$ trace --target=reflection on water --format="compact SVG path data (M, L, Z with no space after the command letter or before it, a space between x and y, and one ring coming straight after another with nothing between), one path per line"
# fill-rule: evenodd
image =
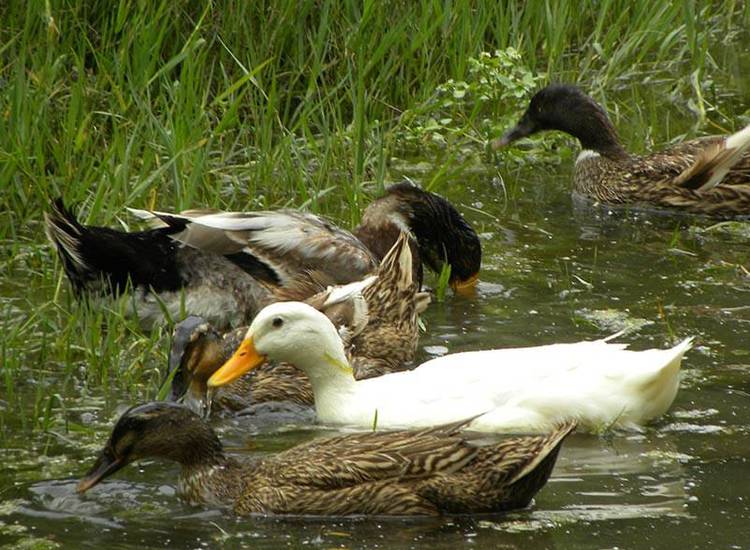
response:
M464 535L470 539L485 531L514 536L520 533L537 532L543 535L584 522L617 522L639 518L687 518L690 492L684 465L692 460L691 456L678 452L672 440L651 433L614 436L609 438L575 435L566 443L551 481L530 509L505 516L490 516L470 519L382 520L375 525L397 521L402 536L399 544L408 545L430 533L441 532L455 520L460 526L468 522L472 528ZM0 518L7 523L18 521L30 526L43 525L61 541L77 541L78 532L71 529L96 529L97 542L135 540L142 536L155 537L153 542L165 540L211 540L217 543L223 535L238 540L277 541L276 522L284 522L285 528L307 533L316 523L319 527L318 539L304 539L309 542L330 543L335 540L348 541L360 535L363 523L371 527L374 520L360 518L341 521L334 527L324 519L282 519L270 521L262 518L231 519L224 511L189 507L176 497L174 487L177 466L146 461L138 468L127 469L83 495L76 494L76 481L72 479L36 482L18 491L21 496L0 513ZM287 447L316 435L312 430L293 430L280 435L260 435L251 454L270 452L274 446ZM238 441L248 433L233 425L225 434L230 441ZM178 529L180 536L170 529L160 535L165 519Z
M620 340L637 349L671 344L684 336L697 335L697 346L686 356L681 389L671 413L640 433L618 433L599 437L575 435L565 444L551 482L540 492L531 508L505 516L408 520L364 519L234 518L222 510L187 507L175 495L176 466L152 462L124 470L83 496L75 494L75 480L84 473L107 435L115 416L104 418L102 397L76 394L62 396L67 427L45 431L24 425L10 425L9 445L0 451L0 540L23 540L84 547L123 546L211 547L223 543L265 548L310 546L404 548L426 545L443 550L467 544L490 548L669 547L674 540L687 540L698 548L712 543L719 547L746 546L750 512L748 472L750 424L750 305L750 224L717 226L709 220L608 208L569 198L570 165L529 167L503 176L516 190L505 195L493 185L494 168L485 175L477 172L448 183L441 191L456 201L479 230L485 251L483 269L475 297L451 296L427 309L420 359L455 351L600 338L627 328ZM267 454L331 432L311 425L311 410L271 405L246 410L242 416L215 423L228 447L236 454ZM21 320L28 314L3 297L4 312ZM19 387L33 407L35 386ZM133 396L114 394L123 411ZM52 393L58 365L50 363Z

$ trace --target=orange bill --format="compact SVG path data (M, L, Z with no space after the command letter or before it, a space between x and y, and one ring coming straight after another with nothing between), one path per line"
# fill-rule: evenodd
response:
M476 273L464 280L454 280L451 284L452 289L458 294L465 295L472 295L474 292L479 279L478 277L478 273Z
M266 357L258 354L255 348L252 337L243 340L237 350L227 362L223 365L208 379L208 387L216 387L224 385L235 380L247 372L259 366L265 362Z

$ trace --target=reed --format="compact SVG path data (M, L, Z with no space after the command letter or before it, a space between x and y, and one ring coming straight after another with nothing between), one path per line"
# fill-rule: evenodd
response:
M370 195L401 173L389 161L400 154L427 155L433 167L421 178L426 187L445 192L446 175L455 175L484 155L484 141L496 130L491 121L515 116L533 87L547 80L576 80L606 101L605 89L617 93L636 78L670 78L675 92L704 110L716 105L716 92L703 86L707 76L732 66L731 41L750 24L750 6L735 0L671 3L637 0L505 2L330 0L228 0L202 3L183 0L149 2L48 0L0 3L0 240L4 246L4 314L0 320L3 398L16 414L0 420L1 426L53 429L55 411L64 405L64 395L86 394L89 386L106 395L152 396L160 384L169 326L147 334L124 315L125 304L112 308L89 308L74 302L45 240L40 220L51 198L62 195L68 203L81 203L85 222L128 225L123 206L172 208L203 207L246 209L291 206L309 208L354 225ZM434 150L419 140L404 151L408 136L418 134L433 114L435 91L452 83L475 84L472 60L511 47L518 53L518 66L533 78L515 100L456 102L446 120L447 145ZM639 120L660 114L646 107ZM508 90L498 72L498 94Z

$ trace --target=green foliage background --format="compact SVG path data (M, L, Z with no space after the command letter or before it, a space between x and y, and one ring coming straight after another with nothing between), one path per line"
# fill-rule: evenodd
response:
M402 143L419 146L426 126L437 123L446 135L457 134L479 145L499 125L492 122L518 113L537 77L578 81L594 92L611 88L635 73L658 70L678 62L686 74L701 73L711 61L708 45L712 36L725 40L750 21L748 4L734 1L661 3L646 0L498 2L316 0L120 1L37 0L4 2L0 8L0 202L9 219L0 224L0 236L18 233L29 219L38 219L52 196L64 195L69 202L87 202L87 217L106 224L127 205L158 204L166 209L202 205L243 208L290 203L318 208L321 197L336 187L334 206L353 222L359 217L364 182L384 183L388 158ZM440 91L450 87L454 96L468 79L481 76L482 53L510 48L517 66L495 67L490 103L438 116L423 116ZM509 95L504 87L521 85L522 94Z
M445 177L470 164L496 168L485 143L518 116L533 90L550 80L577 82L605 103L615 118L636 117L641 147L671 134L658 103L643 103L629 87L650 82L668 92L700 126L707 120L724 131L737 123L720 110L723 93L712 76L721 71L723 87L750 99L748 76L735 69L737 36L750 26L750 3L730 0L707 2L656 2L652 0L514 1L228 0L218 1L7 0L0 3L0 234L3 273L0 353L6 410L29 414L0 415L0 430L58 427L68 395L80 396L87 406L97 406L113 386L119 396L152 397L159 382L169 326L144 335L136 323L123 317L124 306L82 308L73 300L43 232L42 216L52 198L62 195L68 204L79 204L84 222L127 227L124 206L178 209L193 207L244 209L290 205L328 213L346 225L355 224L368 197L397 176L392 159L412 156L429 160L422 183L450 196ZM515 161L511 151L498 164ZM542 156L525 155L526 163Z

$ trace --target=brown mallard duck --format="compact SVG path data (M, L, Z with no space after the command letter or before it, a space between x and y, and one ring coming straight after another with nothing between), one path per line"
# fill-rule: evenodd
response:
M310 276L329 285L344 284L360 280L373 271L402 231L410 232L416 279L421 283L422 264L440 272L445 260L451 267L451 285L458 290L475 283L481 260L481 246L476 232L447 200L407 182L390 186L383 196L369 205L359 226L353 234L337 227L322 217L291 210L259 212L222 212L190 211L180 214L133 211L159 226L151 230L129 233L107 228L82 225L59 199L45 217L47 234L58 250L65 271L77 294L120 294L131 284L136 296L128 302L145 325L162 320L164 307L174 319L183 311L203 317L220 329L249 322L261 307L280 299L304 300L314 293L306 283Z
M219 389L212 395L209 411L209 401L207 397L207 380L236 350L244 336L245 327L229 331L223 335L201 317L190 316L174 327L168 372L172 375L170 398L173 402L181 400L190 408L205 415L210 412L238 412L258 403L282 401L310 407L314 402L309 381L302 371L288 363L270 361L260 367L256 373L250 373Z
M612 205L625 204L656 206L722 218L750 216L750 125L730 136L710 136L683 142L658 152L640 156L630 154L625 149L612 123L603 108L577 87L569 85L550 85L535 94L518 124L492 145L497 149L517 140L543 130L557 130L565 132L578 139L583 149L576 161L574 179L574 192L601 202Z
M381 263L374 275L361 282L341 287L330 287L305 301L325 314L333 323L344 340L349 364L356 379L364 379L408 368L415 354L419 336L418 315L429 305L430 295L419 291L413 276L411 251L407 234L403 232ZM195 411L207 412L207 381L216 370L228 360L240 345L248 327L235 329L223 335L202 318L191 316L175 326L169 364L172 379L171 398L177 400L185 396L185 403ZM313 394L307 374L289 363L268 361L250 373L216 390L211 399L211 410L236 412L254 404L272 401L287 401L302 405L314 405Z
M228 457L214 431L197 415L183 406L165 402L155 402L131 408L118 420L107 443L92 468L78 484L78 492L84 492L131 462L150 457L166 459L182 464L177 490L189 503L228 507L239 515L276 514L343 516L363 514L407 516L501 512L526 507L549 478L563 441L575 427L573 423L563 424L549 434L540 436L510 437L498 443L481 445L471 441L469 435L460 432L463 422L415 431L372 432L316 439L277 454L245 462Z

